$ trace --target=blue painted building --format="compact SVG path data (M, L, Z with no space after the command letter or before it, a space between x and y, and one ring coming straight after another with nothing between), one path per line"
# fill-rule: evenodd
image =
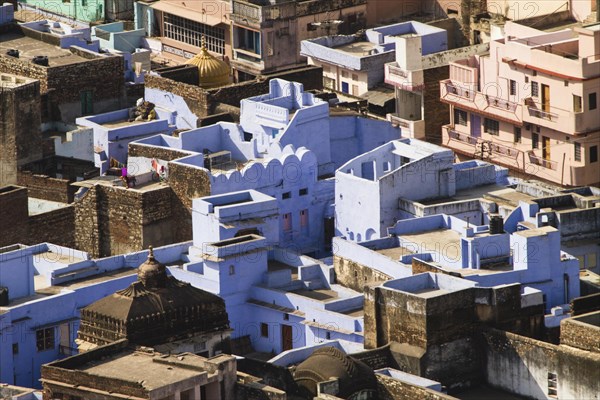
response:
M560 249L560 231L550 226L508 233L501 228L494 227L495 221L490 225L478 226L452 216L442 215L401 220L388 230L389 237L354 244L342 238L334 238L333 243L337 256L375 270L390 278L400 278L412 275L411 265L413 257L430 264L431 268L457 274L465 279L486 287L508 284L519 283L524 287L530 287L543 293L546 313L553 307L568 303L580 294L578 260Z
M396 37L415 36L421 39L420 55L426 55L447 50L447 34L446 30L414 21L400 23L366 30L365 36L357 35L342 35L326 36L302 41L300 53L307 58L309 64L321 66L323 70L324 87L356 96L366 95L369 90L384 82L384 65L396 60Z
M147 251L95 260L90 259L87 253L46 243L33 246L14 245L0 249L0 286L8 289L9 303L0 307L0 382L39 388L40 368L42 364L77 353L75 341L79 322L79 309L126 287L136 279L136 268L146 259ZM168 265L178 261L189 242L157 249L155 253L160 261Z

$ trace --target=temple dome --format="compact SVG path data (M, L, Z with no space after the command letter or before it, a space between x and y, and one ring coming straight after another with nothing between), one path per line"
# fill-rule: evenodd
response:
M143 284L145 288L151 289L152 288L164 288L166 283L167 278L166 269L164 265L160 263L155 259L152 247L150 245L148 259L138 267L138 280Z
M77 343L86 349L127 338L131 343L147 346L164 343L203 333L225 331L229 329L229 322L224 300L215 294L194 287L167 274L166 267L155 259L151 248L148 258L138 269L138 280L130 284L127 288L120 290L89 305L81 310L81 321L79 329Z
M334 347L321 347L316 350L305 360L297 366L294 372L294 379L299 386L303 388L309 394L313 396L317 396L317 389L318 383L329 380L333 378L338 378L339 388L338 397L347 398L362 392L376 392L377 388L377 382L373 370L364 363L349 356L340 350Z
M193 58L185 63L189 65L195 65L199 71L199 86L205 88L210 88L227 85L230 83L230 68L228 64L210 54L206 48L204 36L203 35L200 53L196 54Z

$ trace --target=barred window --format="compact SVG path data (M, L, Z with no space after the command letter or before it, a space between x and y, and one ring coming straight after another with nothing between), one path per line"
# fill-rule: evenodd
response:
M164 13L164 36L193 46L201 47L201 36L205 34L206 46L209 51L220 54L224 54L225 46L225 30L221 28L211 26L170 14Z
M539 135L536 133L532 133L532 149L537 149L539 146Z
M499 135L499 121L494 120L486 118L484 120L484 132L485 132L491 135Z
M577 142L574 142L574 157L575 161L581 161L581 143Z
M37 351L39 352L47 350L54 349L55 345L55 327L40 329L36 331L36 343Z
M521 128L519 127L514 127L514 143L521 143L521 139L522 135Z
M538 97L539 95L539 89L538 82L532 81L531 84L531 96L534 97Z
M467 126L467 113L466 111L455 108L454 111L454 120L456 125L460 125Z

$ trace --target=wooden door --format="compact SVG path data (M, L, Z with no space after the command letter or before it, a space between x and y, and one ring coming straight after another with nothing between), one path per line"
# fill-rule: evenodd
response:
M543 139L543 146L542 150L543 158L546 160L550 160L550 138L544 136Z
M282 324L281 334L282 338L282 351L291 350L293 347L293 345L292 326L288 325Z
M548 85L542 84L542 105L543 111L548 112L550 112L550 90Z

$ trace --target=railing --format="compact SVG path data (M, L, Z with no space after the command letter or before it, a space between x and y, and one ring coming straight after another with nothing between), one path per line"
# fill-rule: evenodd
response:
M440 82L440 97L442 101L453 103L459 107L463 107L489 115L491 118L500 117L515 123L522 123L522 105L515 102L484 94L467 86L462 86L448 79Z
M389 114L389 119L392 125L401 127L403 130L403 136L420 139L425 138L425 121L421 119L415 120L404 119L400 117L396 114Z
M507 156L516 158L521 152L521 151L504 145L492 142L490 145L492 152L498 153Z
M245 2L233 1L232 9L233 8L232 18L236 20L242 21L245 19L248 21L258 23L262 22L262 7L254 4Z
M388 66L390 74L404 78L408 78L409 74L405 71L398 67L391 65Z
M549 121L557 121L559 117L559 115L555 113L553 113L536 108L538 107L533 106L529 106L527 107L528 109L529 115L534 117L543 119Z
M473 146L477 145L479 138L474 137L463 133L461 133L455 130L448 128L448 135L451 139L463 142Z
M536 156L532 153L529 153L529 155L530 163L536 165L553 170L556 170L557 168L558 163L556 161L548 160L545 159L541 157Z

